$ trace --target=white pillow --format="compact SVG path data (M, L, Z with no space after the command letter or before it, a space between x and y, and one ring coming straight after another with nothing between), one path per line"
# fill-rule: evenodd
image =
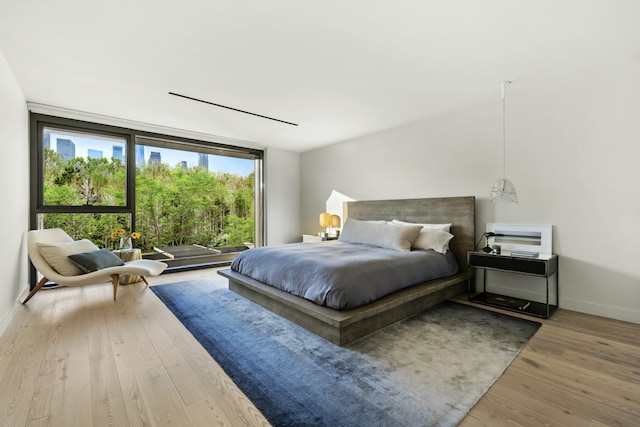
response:
M94 243L87 239L82 240L57 243L37 243L40 253L50 266L58 273L65 276L73 276L85 273L69 259L67 256L84 252L90 252L100 250Z
M444 254L446 254L449 249L449 242L455 236L443 230L433 229L424 230L423 228L413 243L411 248L418 249L432 249L437 252Z
M345 223L339 238L340 241L367 244L390 249L405 251L410 251L413 243L422 227L419 225L392 225L385 223L376 223L356 220L348 218Z
M449 248L449 242L454 237L450 232L451 223L448 224L418 224L423 226L417 237L412 245L412 249L432 249L445 255ZM410 223L393 219L390 224L397 225L405 225Z

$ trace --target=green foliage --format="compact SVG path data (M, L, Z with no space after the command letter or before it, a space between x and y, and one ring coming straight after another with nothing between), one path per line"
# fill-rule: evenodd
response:
M211 173L200 167L185 169L179 167L169 168L167 164L156 163L136 169L136 224L131 228L128 214L48 214L44 216L44 228L61 227L75 238L89 238L101 247L112 247L115 243L110 236L112 231L120 228L141 233L141 238L134 243L146 253L158 247L197 244L208 247L225 246L235 246L254 241L254 173L244 178L233 174ZM77 206L125 205L126 194L124 185L126 173L125 166L117 159L92 159L77 158L64 163L56 152L48 149L45 155L44 197L46 205Z
M53 176L53 185L58 186L68 186L76 192L76 199L74 205L85 205L90 206L101 205L122 206L126 204L124 193L125 179L124 166L119 160L102 158L88 158L77 157L66 162L58 174Z
M73 239L89 239L99 246L113 249L116 242L111 239L111 232L117 229L128 227L129 219L129 215L123 214L105 214L99 213L93 214L76 213L72 214L48 214L44 216L44 228L63 228Z
M252 242L252 240L247 240L243 238L249 235L254 236L254 221L246 218L241 218L231 214L228 218L228 223L225 229L225 234L222 236L226 239L224 243L219 246L236 246L244 244L242 243Z

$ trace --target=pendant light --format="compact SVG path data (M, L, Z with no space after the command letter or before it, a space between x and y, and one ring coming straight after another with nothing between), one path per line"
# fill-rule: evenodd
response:
M502 107L502 123L503 145L503 177L495 183L492 189L490 197L490 201L503 201L507 202L518 203L518 199L515 188L511 182L511 181L506 178L506 121L505 117L506 105L505 101L506 95L506 85L511 84L511 81L505 81L501 83Z

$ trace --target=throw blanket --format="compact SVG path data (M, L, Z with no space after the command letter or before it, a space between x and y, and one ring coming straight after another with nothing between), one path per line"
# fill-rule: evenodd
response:
M382 248L375 246L337 241L311 243L298 243L250 249L239 254L234 260L231 266L232 270L279 289L309 300L317 304L340 310L355 308L369 303L406 287L457 273L459 267L451 250L444 255L432 250L416 250L408 252Z

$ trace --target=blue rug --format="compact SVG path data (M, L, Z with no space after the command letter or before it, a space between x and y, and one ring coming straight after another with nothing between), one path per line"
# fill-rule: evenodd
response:
M150 287L274 426L456 426L506 368L538 328L538 324L455 303L445 302L419 315L395 324L342 347L333 344L226 289L211 285L212 281L199 280Z

